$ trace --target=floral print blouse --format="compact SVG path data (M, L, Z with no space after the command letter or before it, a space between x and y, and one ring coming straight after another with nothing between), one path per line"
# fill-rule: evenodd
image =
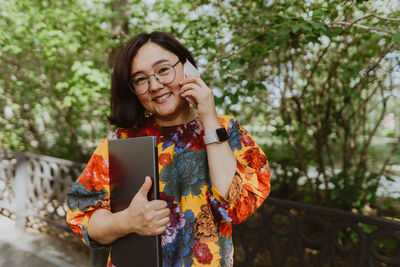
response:
M246 220L263 202L270 192L270 174L266 156L250 135L238 122L233 116L218 116L221 126L226 128L229 137L228 141L237 161L237 167L233 182L225 199L211 183L208 168L206 148L202 138L204 134L201 122L197 119L185 124L169 127L161 127L154 123L152 119L147 119L144 126L140 128L119 129L103 141L95 151L82 174L73 185L67 196L68 213L67 221L73 231L82 238L87 245L95 249L105 247L89 237L87 232L88 222L93 212L100 208L110 209L109 167L108 152L108 139L126 138L150 135L157 136L158 142L158 153L160 185L160 198L166 201L171 211L167 230L161 235L162 249L162 262L164 267L191 266L233 266L232 224L237 224ZM112 266L112 259L108 258L108 266Z

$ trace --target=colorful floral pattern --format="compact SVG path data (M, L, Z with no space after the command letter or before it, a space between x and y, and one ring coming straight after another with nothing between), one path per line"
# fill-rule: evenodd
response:
M201 206L201 211L197 217L197 221L195 227L195 234L198 239L202 242L214 242L218 240L218 234L215 221L209 206L205 204Z
M241 150L242 146L242 143L240 137L241 137L240 133L239 126L238 122L232 118L229 123L229 126L227 130L229 138L229 143L233 152L234 151L236 150L234 149Z
M174 149L176 153L181 153L187 148L191 147L197 150L202 147L204 147L204 144L195 141L199 140L202 135L202 126L200 120L195 120L178 128L172 127L164 127L160 129L160 134L162 145L163 150L167 148L172 145L175 145ZM175 128L172 132L171 128Z
M187 210L184 214L185 224L183 228L179 229L177 234L172 242L166 245L162 249L162 260L163 266L181 267L184 266L193 266L193 248L197 240L194 233L195 219L193 212L191 210Z
M208 265L210 264L213 257L207 244L196 242L193 248L195 257L198 262L204 264L204 265Z
M219 253L221 256L221 258L219 262L219 266L233 266L233 251L232 240L231 238L227 238L221 235L217 243L218 244L220 248Z
M164 192L160 192L160 199L164 200L168 203L168 207L171 211L169 217L170 220L168 224L167 223L167 228L165 232L161 237L162 248L163 247L172 243L175 239L178 232L178 230L182 229L185 225L185 221L183 213L181 212L180 205L179 203L174 203L174 198L171 196L166 195Z
M89 209L90 207L97 206L99 202L101 202L106 196L106 192L102 189L98 191L92 190L93 191L88 190L85 186L80 184L81 183L74 183L72 186L68 195L67 202L68 206L72 209L85 210Z
M270 176L267 159L263 152L257 145L254 140L235 118L228 116L219 116L218 119L222 127L226 127L229 137L228 141L237 161L236 173L226 199L222 197L216 188L210 182L206 150L202 137L204 133L201 122L197 119L185 124L171 127L161 127L155 124L151 118L147 119L143 128L119 129L104 140L94 153L83 173L73 185L68 194L67 200L68 208L67 221L75 233L80 236L85 243L93 248L103 247L88 237L87 230L88 222L92 213L99 208L109 209L109 192L108 139L126 138L149 135L157 136L159 153L158 158L160 178L160 198L166 201L170 210L170 221L165 232L161 235L162 249L162 261L164 267L213 266L233 266L232 224L243 222L261 205L270 192ZM112 266L110 258L107 266Z
M160 177L162 182L165 183L164 193L175 197L176 201L180 201L182 196L187 196L190 194L194 196L198 196L202 193L201 189L207 184L207 180L209 180L206 151L202 150L196 151L192 149L188 149L183 152L175 155L170 165L166 166L162 169Z

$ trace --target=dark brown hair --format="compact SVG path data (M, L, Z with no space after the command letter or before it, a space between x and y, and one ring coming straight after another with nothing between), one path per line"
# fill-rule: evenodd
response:
M141 47L148 42L152 42L177 55L182 64L188 59L193 65L197 67L195 62L190 52L178 41L172 36L163 32L153 32L149 34L143 33L135 36L124 44L117 52L114 63L114 69L111 78L111 95L110 99L111 105L111 113L108 118L110 123L121 128L130 128L134 126L141 127L143 124L145 117L145 110L134 93L129 88L128 84L130 76L132 61Z

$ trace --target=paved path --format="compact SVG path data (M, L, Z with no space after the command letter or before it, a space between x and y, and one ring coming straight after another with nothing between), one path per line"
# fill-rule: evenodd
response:
M24 232L19 230L14 227L16 222L4 216L0 215L0 267L29 267L73 267L77 266L82 267L88 267L90 262L89 249L79 242L77 242L77 238L69 234L65 234L58 237L52 236L30 229Z

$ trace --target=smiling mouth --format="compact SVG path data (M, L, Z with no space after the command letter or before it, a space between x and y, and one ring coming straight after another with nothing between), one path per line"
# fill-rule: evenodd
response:
M160 102L168 98L171 94L172 93L168 93L166 94L165 94L161 96L154 98L153 101Z

